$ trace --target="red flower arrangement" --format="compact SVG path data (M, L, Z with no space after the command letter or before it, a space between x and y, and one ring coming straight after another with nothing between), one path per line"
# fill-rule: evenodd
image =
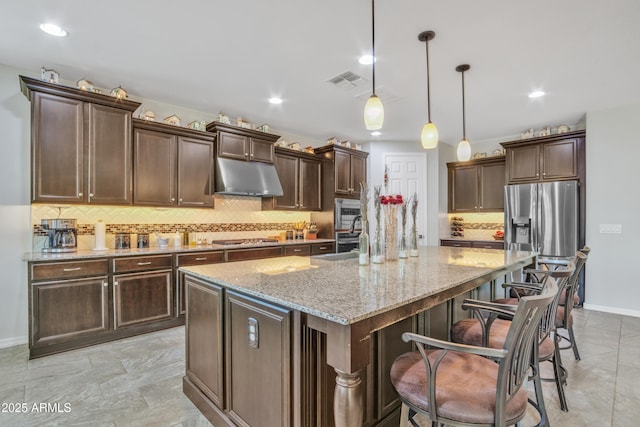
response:
M387 196L383 195L380 198L380 203L383 205L391 204L394 205L399 205L404 203L403 197L400 193L395 196L391 195Z

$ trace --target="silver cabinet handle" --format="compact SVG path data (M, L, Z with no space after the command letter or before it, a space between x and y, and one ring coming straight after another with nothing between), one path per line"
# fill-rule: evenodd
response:
M171 201L174 202L175 200L175 198L171 198Z
M181 198L180 197L179 202L182 202L184 200Z
M146 265L150 265L153 263L149 262L138 262L137 265L140 266Z
M78 197L83 197L83 193L81 191L79 194L78 192Z
M108 285L107 281L103 281L103 287L107 287Z
M66 272L77 271L81 270L81 267L77 267L75 268L64 268L63 271Z
M194 259L197 261L203 261L207 260L207 257L199 257Z
M294 249L294 252L300 252L303 250L301 249Z
M119 284L119 282L118 281L114 281L113 285L114 283L114 286L118 286Z
M321 250L325 250L328 248L325 246L323 246L318 248Z
M94 197L94 193L89 193L89 197Z

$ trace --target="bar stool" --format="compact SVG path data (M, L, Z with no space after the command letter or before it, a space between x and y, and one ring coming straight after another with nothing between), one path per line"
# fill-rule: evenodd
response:
M418 412L430 418L433 427L441 423L459 426L470 426L487 425L504 426L516 424L525 416L527 404L527 393L524 386L535 337L542 318L558 293L558 287L554 281L544 288L539 295L522 297L515 311L486 303L478 306L469 301L468 306L484 313L486 317L481 316L484 325L491 325L499 315L511 318L502 347L492 348L459 344L435 339L411 333L405 333L401 336L405 342L414 341L418 351L406 353L395 359L390 371L391 381L402 402L400 426L416 425L412 418Z
M536 402L530 402L540 413L542 425L548 424L548 420L542 390L541 378L539 371L539 362L550 360L553 364L558 392L561 396L561 407L563 403L566 411L566 400L562 386L562 374L561 361L552 336L555 331L555 318L560 297L568 279L575 270L573 263L568 263L565 267L554 270L542 270L536 271L542 279L542 283L517 283L519 289L539 293L553 284L556 293L538 325L538 336L530 358L530 366L532 370L531 378L534 383ZM482 314L473 309L474 317L456 322L451 329L451 339L455 342L471 345L482 345L494 348L500 348L506 338L511 323L508 316L500 316L492 321L482 318ZM506 310L513 309L514 305L491 302L472 301L475 304L481 306L485 305L502 307ZM466 300L462 307L466 307L470 301ZM505 286L516 286L516 284L506 284Z

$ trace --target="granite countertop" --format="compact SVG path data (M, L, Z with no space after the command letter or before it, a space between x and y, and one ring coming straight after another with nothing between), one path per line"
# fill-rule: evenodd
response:
M56 253L36 252L25 253L22 260L30 262L37 261L58 261L90 258L113 257L119 257L145 255L157 255L178 253L222 250L255 248L277 246L283 246L301 244L326 243L336 241L333 239L325 239L319 238L310 240L289 240L273 242L244 244L226 245L215 244L188 246L176 246L170 245L166 247L161 247L155 246L148 248L114 249L110 249L98 251L90 250L79 250L75 252Z
M528 252L430 246L421 248L419 257L364 266L359 266L357 258L335 261L312 257L287 257L262 260L184 267L179 270L220 285L264 300L341 324L348 325L441 292L445 290L481 277L501 268L520 263L533 261L536 253Z

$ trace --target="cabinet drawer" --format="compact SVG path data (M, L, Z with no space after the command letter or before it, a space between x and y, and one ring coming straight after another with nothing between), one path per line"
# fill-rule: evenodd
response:
M472 242L470 241L466 241L446 240L441 240L441 246L460 247L472 248Z
M161 255L159 256L152 256L136 257L120 258L114 259L114 273L129 272L148 270L163 268L172 268L172 255Z
M227 261L230 262L237 261L258 259L265 258L278 257L282 255L282 249L281 245L276 247L258 248L253 249L249 249L227 250Z
M498 249L504 249L504 242L502 241L476 241L472 242L472 247L475 248Z
M214 252L205 252L190 254L181 254L177 256L177 263L179 267L186 266L199 265L203 264L220 263L224 262L224 251L216 251Z
M287 256L309 256L311 253L310 245L306 244L302 244L304 245L297 245L285 246L284 249L284 255Z
M31 275L33 281L56 279L61 279L108 274L108 262L106 258L98 260L53 263L31 264Z
M313 255L320 254L331 253L335 252L335 244L332 242L329 242L325 243L315 243L311 245L311 254Z

